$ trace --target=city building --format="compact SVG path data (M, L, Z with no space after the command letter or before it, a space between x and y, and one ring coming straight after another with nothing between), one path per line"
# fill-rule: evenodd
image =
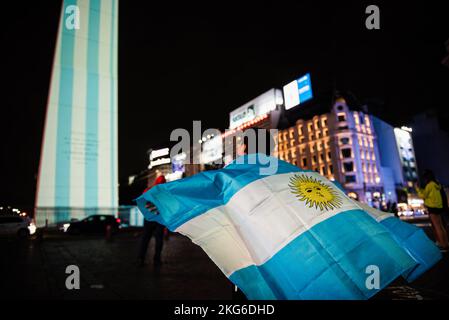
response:
M281 90L273 88L232 111L230 114L229 128L222 135L224 153L227 150L231 150L235 151L235 146L243 142L240 137L235 133L239 132L243 132L249 128L258 127L256 128L273 129L277 128L282 113L282 109L284 101ZM224 155L223 163L228 163L235 158L235 154L229 154Z
M418 168L412 136L412 129L407 127L395 128L381 119L373 116L372 118L374 126L378 139L382 175L383 179L385 192L389 201L397 203L400 213L414 215L423 214L424 211L423 202L417 195L414 186L418 179Z
M371 116L361 111L351 110L342 96L335 100L332 106L328 107L326 113L319 113L309 112L307 117L302 116L290 127L279 130L277 141L276 156L303 169L316 171L330 179L338 181L347 190L347 194L355 199L369 203L379 205L381 201L386 201L381 177L377 139L372 123ZM314 107L310 106L308 111Z

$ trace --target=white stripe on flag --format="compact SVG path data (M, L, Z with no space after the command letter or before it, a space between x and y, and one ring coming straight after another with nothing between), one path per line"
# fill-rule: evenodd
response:
M99 51L98 49L99 59L98 61L99 65L99 97L98 120L98 185L98 207L111 207L112 203L112 196L111 189L112 185L111 176L111 164L112 160L111 147L111 119L110 86L110 64L111 54L110 46L112 14L112 1L101 1L100 23L99 38Z
M359 202L355 200L352 200L355 204L359 206L360 208L366 212L373 218L378 222L380 222L386 219L395 216L391 213L382 211L371 207L367 204Z
M326 179L314 172L297 172L270 176L254 181L237 192L227 204L210 210L205 213L190 220L179 227L176 231L189 237L195 243L201 246L210 257L220 268L227 277L237 270L252 265L262 265L294 239L317 224L341 212L360 208L346 197L343 192ZM308 206L295 195L289 185L290 179L296 176L307 176L327 186L340 197L341 201L337 208L327 210ZM314 186L320 186L316 182Z

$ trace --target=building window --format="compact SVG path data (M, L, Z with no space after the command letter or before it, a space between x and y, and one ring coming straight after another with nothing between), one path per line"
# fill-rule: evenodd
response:
M305 138L302 134L299 138L299 143L304 143Z
M323 129L323 136L327 136L328 134L328 130L327 129Z
M303 157L301 161L302 161L302 166L303 168L307 168L307 158Z
M322 166L321 169L321 174L325 176L326 174L327 176L327 171L326 166Z
M344 114L340 114L342 115L338 115L338 120L339 122L343 122L346 121L346 118Z
M345 178L345 182L348 183L355 183L356 181L356 176L354 175L346 175Z
M345 172L352 172L354 171L354 167L353 162L347 162L343 163L343 164Z
M370 120L368 115L365 115L365 121L367 126L370 126Z
M354 119L356 124L358 125L360 123L358 113L356 112L354 112Z
M301 135L303 134L303 130L302 132L303 127L304 126L300 125L298 127L298 134Z
M340 143L343 145L349 144L350 140L349 138L345 137L340 139Z
M352 152L351 148L344 148L346 149L341 149L343 159L344 158L351 158L352 154Z
M320 152L319 157L320 162L323 162L324 160L324 156L322 152L321 154Z
M327 153L327 161L330 161L331 159L331 153L329 150Z
M317 160L317 159L316 155L313 155L312 158L312 164L316 164Z
M349 192L347 195L351 198L355 200L358 200L358 194L354 192Z
M311 133L312 131L312 124L310 121L308 124L308 133Z
M329 165L329 170L330 174L333 174L333 165Z
M361 127L361 131L364 133L366 133L365 127L363 124Z
M327 118L323 118L322 121L322 126L323 128L327 127Z

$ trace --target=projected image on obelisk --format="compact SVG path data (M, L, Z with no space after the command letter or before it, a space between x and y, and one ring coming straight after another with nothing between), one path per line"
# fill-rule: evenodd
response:
M61 14L48 101L36 198L37 220L42 220L40 213L47 215L52 212L63 215L71 215L73 209L91 209L91 213L98 209L112 209L118 207L118 171L117 104L118 0L64 0Z

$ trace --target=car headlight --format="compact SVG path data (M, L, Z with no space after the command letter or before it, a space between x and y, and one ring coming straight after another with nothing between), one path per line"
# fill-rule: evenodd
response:
M30 223L28 227L28 228L30 235L31 235L35 234L36 230L37 229L35 224L34 223Z
M66 232L67 232L68 228L70 227L70 223L67 223L63 224L63 231Z

